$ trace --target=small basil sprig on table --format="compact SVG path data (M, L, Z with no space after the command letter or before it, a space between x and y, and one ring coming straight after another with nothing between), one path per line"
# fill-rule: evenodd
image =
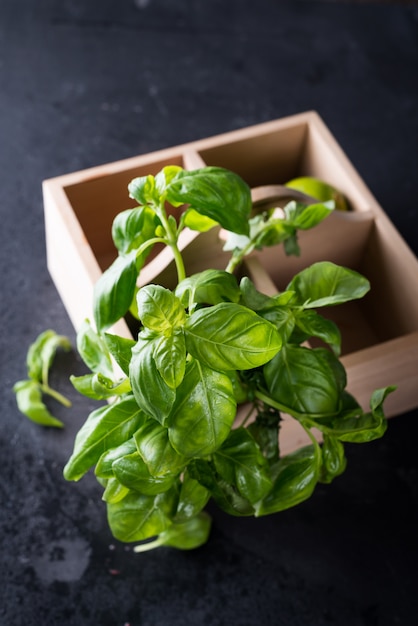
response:
M71 405L70 401L49 385L49 371L56 353L58 349L70 350L71 346L68 338L57 334L52 330L46 330L40 334L28 349L26 361L28 378L15 383L13 389L16 395L16 399L19 410L31 420L41 425L62 428L64 423L52 415L43 401L43 396L49 396L67 407Z
M139 206L120 213L114 221L112 235L119 255L94 288L94 314L96 330L87 320L78 333L77 348L91 373L70 379L77 390L89 397L109 402L92 412L78 433L71 456L64 469L65 479L79 481L92 467L104 492L109 524L114 536L121 541L142 542L133 549L139 553L162 545L191 550L207 542L211 521L204 509L210 497L228 514L239 516L262 516L287 509L309 498L319 482L329 483L346 469L344 442L361 443L382 436L387 426L382 406L392 387L374 391L367 413L346 390L346 373L338 358L341 344L340 329L318 311L365 296L371 285L358 273L329 262L317 263L295 275L285 290L272 297L259 292L247 276L239 281L233 271L252 250L283 243L287 254L298 254L297 231L314 227L332 211L331 203L300 204L290 201L280 218L274 210L253 216L249 187L236 174L215 166L188 172L170 165L157 174L134 179L129 186L129 193ZM216 225L229 232L226 248L231 250L231 260L225 270L208 269L188 277L178 242L184 227L203 232ZM136 288L138 276L154 244L164 244L172 250L179 282L173 291L156 284ZM311 444L284 456L280 453L279 436L282 412L294 418L307 434ZM129 310L138 317L138 335L132 340L111 333L110 327ZM322 341L324 347L308 349L303 343L313 337ZM247 416L236 424L237 409L244 404ZM313 433L319 430L324 438L320 445Z

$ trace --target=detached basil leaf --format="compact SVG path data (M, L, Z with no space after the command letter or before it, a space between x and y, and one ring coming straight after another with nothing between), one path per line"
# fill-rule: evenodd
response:
M206 456L213 453L222 443L228 435L236 414L236 404L231 381L227 375L213 370L196 361L192 361L187 367L183 381L177 390L176 400L168 421L170 442L179 454L188 457Z
M172 408L176 395L175 390L166 383L159 370L154 355L161 338L152 334L148 335L140 333L137 343L132 350L132 356L129 369L129 373L131 385L135 398L139 406L149 415L153 417L163 425Z
M79 431L76 437L73 452L64 469L64 477L68 480L78 480L93 466L97 463L104 450L118 446L130 438L137 429L145 417L133 398L127 398L115 404L101 407L91 413Z
M13 390L16 395L16 400L19 411L34 422L44 426L49 426L62 428L64 426L63 422L54 417L49 411L46 406L42 401L42 393L38 383L33 380L25 380L15 383Z
M119 503L108 503L107 509L109 526L115 538L124 542L142 541L158 535L163 532L171 525L178 498L177 490L173 488L165 492L152 496L144 495L131 490Z
M287 345L264 368L265 379L271 396L286 410L291 414L306 415L334 414L340 411L339 401L341 393L345 386L345 371L339 361L326 348L311 349L299 346Z
M58 348L62 348L69 351L71 345L67 337L58 334L52 330L46 330L39 335L36 339L29 347L26 360L28 375L31 379L41 383L47 383L49 370Z
M252 207L251 194L249 187L239 176L225 169L218 167L207 167L191 171L180 171L167 187L167 200L171 202L188 204L198 212L214 220L227 230L242 234L249 234L248 221Z
M295 303L306 308L312 308L340 304L345 302L363 297L370 289L369 281L358 273L353 270L342 267L330 262L324 261L316 263L297 274L288 285L287 289L295 292Z
M247 430L243 428L239 428L230 432L228 437L212 458L217 472L230 484L234 485L240 494L252 504L256 503L268 493L272 486L268 471L268 464L256 443Z
M232 303L222 303L212 307L199 310L191 315L184 326L187 350L203 363L214 369L221 371L251 369L265 364L280 350L282 343L281 337L273 325L245 307Z
M101 276L94 286L94 317L97 329L100 333L111 326L124 316L130 307L135 291L136 282L138 275L137 256L135 250L124 256L118 256L112 264Z
M273 487L266 497L256 507L256 516L261 516L270 514L285 510L294 506L308 499L312 494L318 481L320 468L320 452L318 446L308 446L284 457L277 463L274 474L273 481Z

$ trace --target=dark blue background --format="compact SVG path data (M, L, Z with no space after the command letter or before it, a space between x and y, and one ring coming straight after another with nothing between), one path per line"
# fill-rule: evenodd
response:
M417 150L418 6L410 3L278 2L263 0L60 0L1 0L0 7L0 342L1 375L0 410L0 541L0 626L194 626L265 625L412 626L417 623L418 411L392 419L385 439L365 446L349 446L347 472L332 485L319 487L312 499L293 510L261 520L229 518L213 507L214 525L211 541L198 551L187 553L163 550L139 556L110 537L99 487L90 475L77 485L65 483L61 470L71 451L75 433L92 407L75 394L67 381L69 374L85 371L76 355L59 355L52 381L73 399L74 411L56 410L67 426L63 432L41 429L18 414L11 386L25 375L24 361L28 344L48 326L74 339L74 331L46 269L41 181L46 178L312 109L317 110L407 242L418 252L417 208L418 188Z

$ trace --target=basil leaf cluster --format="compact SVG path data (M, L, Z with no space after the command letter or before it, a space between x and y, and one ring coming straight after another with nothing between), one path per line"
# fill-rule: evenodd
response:
M259 214L252 211L251 190L238 175L220 167L208 167L189 172L177 166L166 166L158 174L134 178L128 189L138 206L118 214L111 230L118 256L94 287L94 321L85 321L77 336L77 348L90 373L70 379L77 390L89 398L107 402L91 412L75 438L74 449L64 469L65 479L79 481L92 467L102 488L110 527L117 540L139 543L134 549L139 552L161 546L192 550L208 541L211 520L204 508L211 497L225 512L235 516L261 516L285 510L309 498L318 483L329 483L346 469L344 442L363 443L383 436L387 425L382 405L393 387L373 391L367 413L347 391L346 373L339 359L342 339L338 327L321 314L321 309L364 297L371 287L366 278L352 270L322 261L297 273L283 292L270 296L259 292L248 276L238 277L236 270L250 252L282 243L287 254L299 254L297 231L315 227L333 210L333 203L302 204L291 201L279 215L272 209ZM197 274L188 275L178 242L185 227L204 232L213 227L229 231L226 247L232 257L225 270L209 268ZM179 278L174 290L153 283L138 289L138 277L153 247L158 243L171 249ZM280 427L283 413L292 417L309 437L310 444L286 456L280 452ZM52 349L48 337L41 339L30 360L30 379L38 383ZM129 311L137 320L137 334L132 340L112 333L112 326ZM32 405L32 419L38 415L34 384L30 382L29 391L17 385L21 407ZM313 338L322 344L311 349L305 343ZM320 444L315 433L323 435Z

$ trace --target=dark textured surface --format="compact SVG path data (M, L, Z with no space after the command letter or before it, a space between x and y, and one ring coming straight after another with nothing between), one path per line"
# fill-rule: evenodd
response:
M310 501L291 511L261 520L232 519L213 508L214 528L209 545L190 553L162 550L139 556L110 537L97 483L89 476L76 485L63 481L62 468L71 451L75 433L92 407L69 389L68 374L84 371L76 355L59 356L53 382L72 397L75 410L56 409L67 425L63 432L41 429L18 414L11 386L25 375L24 360L28 343L47 326L74 339L73 329L46 269L41 181L49 177L311 109L317 110L414 251L418 252L417 205L417 143L418 9L416 5L339 3L205 0L199 3L188 0L60 0L0 0L0 257L1 269L0 340L1 378L0 409L1 509L0 626L124 626L265 625L412 626L417 623L418 411L393 419L384 440L348 449L348 472L329 487L320 487Z

